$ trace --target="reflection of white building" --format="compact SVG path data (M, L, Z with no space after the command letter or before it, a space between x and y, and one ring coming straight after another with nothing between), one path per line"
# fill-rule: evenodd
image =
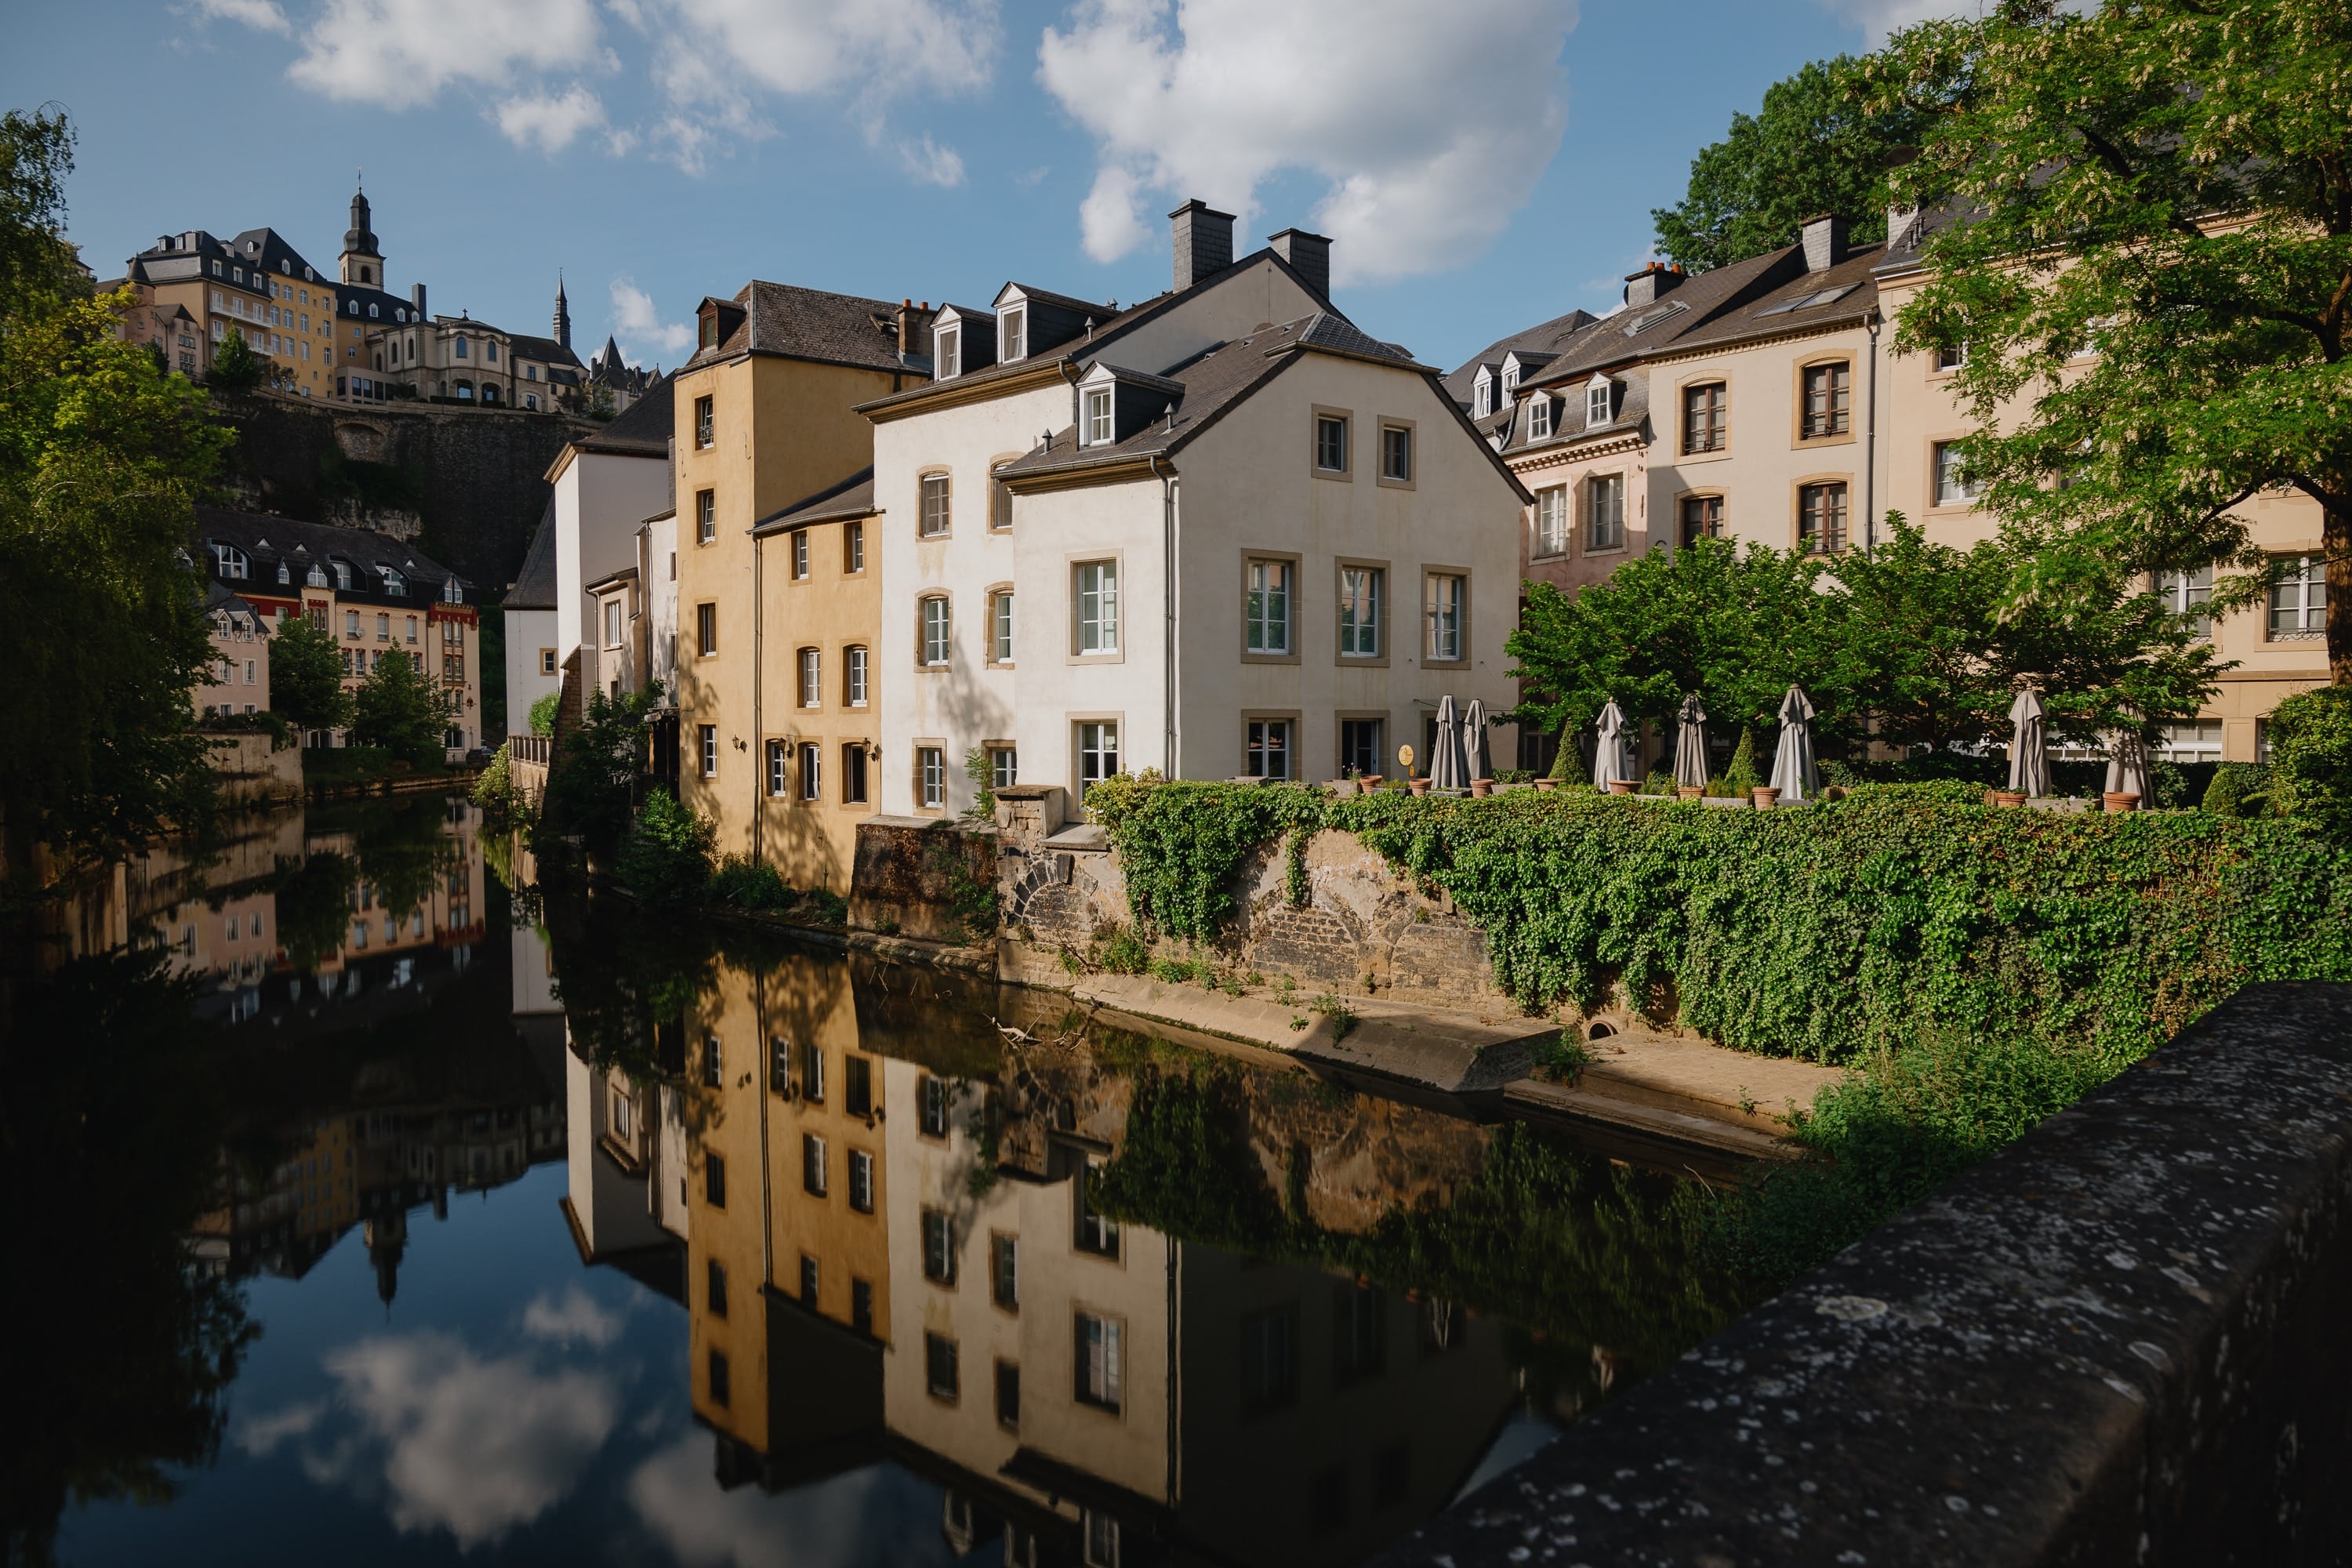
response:
M624 1072L593 1068L576 1048L565 1051L569 1190L561 1203L583 1264L614 1266L674 1300L679 1297L687 1220L672 1166L682 1172L682 1131L676 1110L677 1090L658 1084L635 1085Z

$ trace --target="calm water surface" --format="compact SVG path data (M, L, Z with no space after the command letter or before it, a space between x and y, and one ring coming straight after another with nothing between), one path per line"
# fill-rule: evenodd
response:
M272 817L201 858L159 851L67 921L82 950L131 931L133 950L68 963L12 994L6 1156L17 1261L37 1260L41 1289L6 1293L16 1433L33 1437L5 1482L12 1549L68 1563L580 1562L705 1565L1346 1563L1363 1561L1608 1394L1710 1331L1738 1303L1693 1258L1699 1201L1676 1180L1613 1163L1552 1134L1478 1121L1102 1026L1048 996L902 970L533 888L460 803Z

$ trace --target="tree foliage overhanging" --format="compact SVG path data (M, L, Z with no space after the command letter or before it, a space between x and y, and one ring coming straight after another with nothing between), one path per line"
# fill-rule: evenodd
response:
M355 745L382 747L402 761L420 766L441 761L444 754L446 722L445 701L404 649L388 650L352 697L351 737Z
M2086 599L2105 592L2114 572L2238 568L2215 584L2217 606L2261 603L2273 565L2251 545L2244 506L2259 495L2299 491L2323 507L2331 678L2352 682L2352 6L2330 0L2118 0L2081 15L2046 0L2007 0L1979 20L1923 22L1862 63L1861 86L1873 116L1920 126L1918 158L1893 173L1896 195L1956 216L1927 242L1928 281L1898 315L1896 352L1966 349L1955 389L1979 432L1960 451L1985 504L2031 539L2013 596Z
M352 699L342 686L343 668L341 648L330 633L315 625L305 616L291 616L277 622L270 650L270 679L272 708L304 731L343 728L352 722Z

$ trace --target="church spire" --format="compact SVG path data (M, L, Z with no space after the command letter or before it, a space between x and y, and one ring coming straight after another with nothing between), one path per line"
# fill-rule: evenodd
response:
M559 268L559 286L555 300L553 317L553 337L557 343L567 350L571 348L571 321L561 268Z

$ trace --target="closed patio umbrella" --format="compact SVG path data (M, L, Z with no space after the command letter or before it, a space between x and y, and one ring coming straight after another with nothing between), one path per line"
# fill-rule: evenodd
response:
M2020 691L2010 712L2013 727L2010 751L2009 791L2032 797L2044 797L2051 792L2043 707L2036 692L2029 687Z
M1821 788L1809 725L1816 710L1799 686L1792 685L1787 691L1779 714L1780 724L1779 741L1770 784L1780 790L1779 801L1785 804L1819 796Z
M1597 741L1593 775L1594 785L1605 791L1612 783L1629 780L1631 775L1625 758L1624 734L1627 721L1613 699L1606 703L1597 720Z
M1461 790L1466 788L1460 725L1453 696L1447 694L1441 698L1436 715L1433 754L1430 760L1430 787L1433 790Z
M1474 697L1466 706L1461 728L1465 781L1491 778L1491 769L1487 745L1486 716L1482 700Z
M2104 787L2107 793L2127 792L2137 795L2143 807L2153 805L2153 790L2147 769L2147 750L2136 722L2104 732L2110 758ZM2119 716L2135 721L2138 716L2127 708Z
M1675 780L1677 786L1704 788L1708 781L1708 741L1706 728L1707 716L1697 693L1686 694L1679 711L1675 747Z

